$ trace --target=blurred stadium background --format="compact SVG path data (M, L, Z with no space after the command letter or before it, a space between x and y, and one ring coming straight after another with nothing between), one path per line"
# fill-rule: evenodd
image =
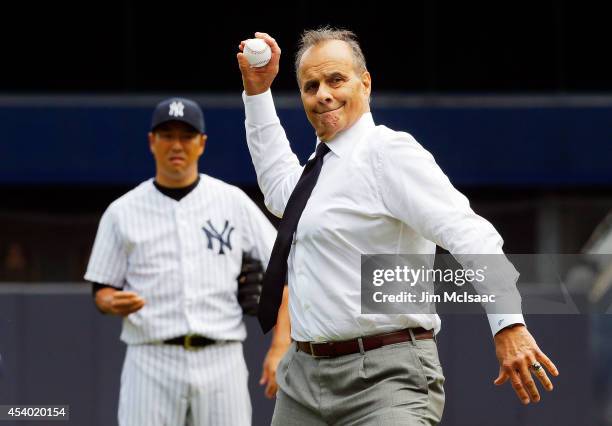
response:
M240 186L263 207L244 136L240 77L235 58L238 43L256 31L271 32L283 49L281 71L273 87L279 113L297 154L304 160L313 149L313 133L301 109L293 69L295 46L301 30L327 24L349 28L359 35L373 79L373 112L376 122L410 132L432 152L453 183L469 197L475 210L493 223L505 239L508 253L580 253L594 248L610 254L608 215L612 208L612 34L607 7L581 2L454 3L430 0L399 3L379 1L369 5L297 1L282 5L234 3L221 8L201 2L182 2L160 6L138 1L62 3L10 6L0 32L3 42L0 87L0 128L3 161L0 178L0 404L71 404L73 425L115 425L119 377L124 348L118 341L120 321L97 314L82 278L100 215L111 201L154 173L146 139L152 107L162 98L173 95L193 96L204 107L209 139L200 170ZM612 322L608 316L544 316L527 318L541 346L555 360L563 375L554 381L557 388L537 406L521 407L509 386L493 390L497 366L486 320L480 317L447 317L440 338L440 352L447 379L444 425L612 425ZM256 384L266 343L253 320L245 352L250 366L255 425L269 424L273 403L264 399Z

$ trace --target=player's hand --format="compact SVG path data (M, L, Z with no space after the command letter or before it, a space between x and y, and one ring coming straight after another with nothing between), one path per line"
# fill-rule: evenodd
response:
M522 403L539 402L540 396L532 375L536 377L547 391L553 391L553 386L546 373L546 369L554 376L558 376L559 372L553 363L539 348L534 339L525 326L521 324L508 327L497 333L494 338L496 347L496 352L500 365L499 376L494 380L494 385L501 385L510 379L512 386ZM542 367L537 371L531 366L536 362L540 363Z
M237 55L238 62L242 77L245 93L250 96L260 94L268 90L271 86L274 79L278 73L281 50L275 40L266 33L255 32L255 37L263 40L271 47L271 59L264 67L251 67L247 59L242 53L246 40L243 40L239 45L240 52Z
M122 316L124 317L141 309L145 304L145 300L138 295L137 293L128 291L121 291L113 293L113 298L111 302L111 313Z
M108 289L104 289L100 290L96 296L98 305L103 312L124 317L141 309L145 304L145 300L136 293L131 291L120 291L112 289L109 289L111 291L104 291Z
M260 385L266 385L264 393L267 398L271 399L275 397L278 387L276 379L276 373L278 365L289 347L284 345L272 345L270 348L264 360L262 372L262 375L259 382Z

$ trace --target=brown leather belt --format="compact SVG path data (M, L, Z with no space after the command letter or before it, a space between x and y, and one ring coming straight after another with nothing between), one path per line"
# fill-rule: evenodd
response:
M360 352L360 339L363 347L363 351L371 350L392 344L406 342L412 340L410 331L411 329L416 340L434 339L434 334L432 330L427 330L420 328L407 329L381 334L373 335L342 341L318 342L296 342L298 349L315 357L331 358Z

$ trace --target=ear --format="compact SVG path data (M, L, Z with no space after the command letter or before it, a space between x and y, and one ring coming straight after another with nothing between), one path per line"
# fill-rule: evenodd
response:
M151 132L149 132L148 135L149 148L152 154L153 152L154 154L154 149L153 147L155 143L155 135Z
M202 134L200 137L200 155L202 155L205 149L207 139L207 135L206 134Z
M369 97L371 93L371 77L369 72L368 71L364 71L361 76L361 82L363 86L366 95Z

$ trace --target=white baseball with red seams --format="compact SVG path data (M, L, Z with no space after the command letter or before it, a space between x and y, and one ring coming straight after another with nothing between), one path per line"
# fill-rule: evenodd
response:
M243 53L252 67L262 67L266 65L270 60L271 56L271 49L265 41L261 39L250 39L245 42Z

